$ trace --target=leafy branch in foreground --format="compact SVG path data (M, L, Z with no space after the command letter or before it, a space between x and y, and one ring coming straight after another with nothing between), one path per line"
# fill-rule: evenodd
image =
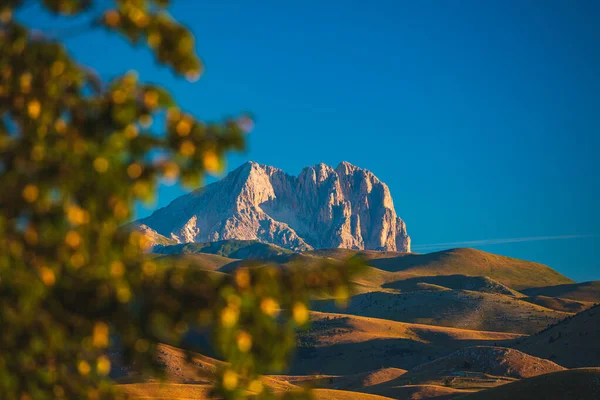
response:
M241 267L230 277L207 272L183 260L165 266L147 257L148 243L142 234L121 229L131 218L134 202L151 200L160 179L181 180L192 187L198 185L205 173L221 172L226 151L243 149L247 117L232 118L215 124L202 121L179 109L165 88L139 82L135 73L128 73L107 84L71 58L61 43L32 31L13 19L13 13L24 2L12 0L0 6L0 242L0 398L10 400L77 398L102 399L121 396L110 381L111 361L107 349L117 349L126 364L153 375L161 373L154 354L158 343L178 344L189 329L204 325L212 330L216 347L229 366L221 371L214 395L230 399L254 395L265 398L273 396L257 380L260 373L281 370L294 343L295 330L308 320L307 302L312 294L345 294L352 276L360 267L359 261L325 265L318 269L266 266L257 268ZM193 81L202 71L191 33L166 14L167 0L120 0L93 20L92 28L101 27L120 33L133 44L147 43L159 62ZM41 2L51 13L76 15L91 8L92 0L45 0Z

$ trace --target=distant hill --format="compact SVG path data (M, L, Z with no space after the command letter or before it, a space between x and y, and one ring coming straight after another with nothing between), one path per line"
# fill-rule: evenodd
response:
M124 229L136 229L142 233L143 233L147 240L154 246L158 245L161 246L165 246L177 244L177 241L173 239L165 237L147 226L148 225L131 223L124 226Z
M569 299L596 303L600 303L600 281L589 281L589 282L565 284L543 287L530 288L523 291L524 294L531 296L540 296L559 297Z
M173 264L181 260L188 261L204 269L215 271L238 260L214 254L204 253L191 253L189 254L158 255L154 260L159 263L164 264Z
M414 383L445 384L459 389L460 378L479 377L484 379L488 376L521 379L566 369L561 366L548 360L532 356L511 348L482 346L464 348L456 351L449 355L415 367L397 379L398 382L403 381ZM474 386L469 383L469 387Z
M292 251L276 246L272 244L264 243L254 240L226 240L222 241L201 243L188 243L165 246L157 246L153 251L154 253L168 255L205 253L218 255L224 257L236 259L264 259L285 254L292 254Z
M457 389L450 387L429 384L417 385L399 385L394 381L371 387L365 388L362 392L377 394L390 397L395 399L410 400L422 400L426 399L439 400L449 400L473 392L472 390Z
M529 354L549 359L569 368L588 367L600 366L600 306L596 306L566 319L532 336L519 339L515 342L514 347Z
M510 383L525 377L534 376L551 372L564 370L564 368L547 360L540 359L512 349L497 347L478 346L464 348L456 351L449 355L418 366L394 379L388 380L379 384L370 386L358 390L368 393L378 394L399 399L448 399L467 394L477 390L483 390Z
M521 335L506 333L477 331L408 323L343 314L335 314L312 312L311 317L311 325L309 330L301 333L298 340L299 344L290 373L299 374L319 374L338 375L353 374L372 371L385 367L408 369L447 354L465 346L502 344L507 343Z
M382 285L386 288L398 289L402 292L410 292L424 290L437 290L445 288L459 290L468 290L489 293L495 293L518 297L522 296L520 293L488 277L482 276L450 275L440 275L438 276L425 276L405 279Z
M331 258L342 260L350 258L350 257L359 256L366 260L371 260L383 258L390 258L397 257L408 254L407 252L367 250L359 250L343 248L332 248L328 249L318 249L301 252L304 254L320 257Z
M369 264L379 269L392 272L401 272L406 278L417 276L448 275L486 276L511 288L517 290L536 287L573 283L573 281L550 268L542 264L517 259L493 254L478 250L461 248L425 254L406 254L396 257L371 259Z
M379 318L398 321L451 327L465 329L532 334L572 314L556 311L520 300L511 296L470 291L443 290L441 291L423 291L403 293L370 292L352 297L343 312L348 314ZM313 301L312 309L323 312L337 312L341 311L332 300Z
M391 398L375 395L355 392L339 390L323 389L314 389L312 392L314 400L392 400Z
M326 386L340 390L359 391L365 388L384 383L392 380L406 373L408 371L398 368L382 368L378 370L342 376L332 377L327 379L323 379L319 386L324 387Z
M533 399L556 400L597 400L600 396L600 368L588 368L584 369L579 369L559 371L530 378L518 381L512 383L460 397L461 400L529 400Z
M577 313L594 306L594 303L563 298L557 297L552 297L537 295L539 296L523 297L520 299L522 300L545 307L553 310L566 312L573 313Z
M344 260L357 255L363 257L370 268L355 280L366 292L376 288L391 288L407 291L442 288L471 290L520 296L517 291L526 290L529 297L537 295L531 288L544 287L552 285L568 286L574 282L545 265L497 255L473 249L456 249L426 254L417 254L389 251L355 250L341 248L314 250L297 253L275 245L254 240L226 240L215 242L156 245L152 252L163 255L185 255L202 253L213 254L233 259L261 259L287 264L291 263L312 265L326 259ZM580 287L581 295L594 296L594 288ZM235 265L231 265L225 272L235 269ZM600 287L597 294L600 300Z

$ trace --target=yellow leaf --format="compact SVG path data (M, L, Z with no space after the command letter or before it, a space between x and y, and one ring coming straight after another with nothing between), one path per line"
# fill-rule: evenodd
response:
M32 119L36 119L39 117L41 110L41 106L40 102L36 100L33 100L28 103L27 110L28 110L28 114Z
M91 369L89 363L83 360L80 360L78 364L78 370L81 375L86 375L90 373Z
M222 379L223 383L223 387L227 390L231 391L235 389L237 387L238 383L238 376L236 372L232 370L229 369L224 372Z
M25 200L29 203L32 203L36 201L39 195L39 189L36 185L30 184L29 184L24 188L23 192L23 196Z
M276 316L279 312L279 305L277 301L270 297L266 297L268 298L264 298L261 302L260 305L262 312L272 317Z
M221 313L221 322L224 327L228 327L228 328L233 326L237 323L239 315L239 310L233 307L229 306L225 307Z
M111 276L116 277L122 277L125 271L125 265L120 261L117 260L110 263L110 270Z
M293 310L293 317L296 322L300 325L306 323L309 317L309 315L307 307L303 303L299 302L294 305Z
M187 118L183 118L177 123L176 127L176 131L179 136L183 137L188 136L191 131L191 127L192 127L191 123Z
M53 271L50 268L46 267L41 267L39 273L40 271L40 276L42 280L46 286L53 286L55 282L55 275Z
M81 242L81 238L79 234L75 231L70 231L66 234L65 238L65 242L69 247L74 248L78 247L79 246Z
M95 169L98 173L104 173L108 170L109 166L109 163L107 159L103 157L98 157L94 160L93 165Z
M252 345L252 336L248 333L244 331L240 331L242 332L239 332L236 338L237 345L240 351L241 351L245 353L249 351L251 349Z
M205 169L210 173L217 173L221 172L222 168L221 162L219 158L214 152L210 151L203 154L203 161Z
M159 95L158 94L155 90L149 90L144 93L144 103L147 107L151 108L155 108L158 104Z
M180 153L185 156L191 156L195 153L196 149L196 147L191 141L187 140L186 140L181 143L180 148Z
M255 393L253 394L258 394L262 393L263 389L264 388L262 383L260 380L256 379L249 383L248 389L249 391Z
M104 348L108 347L109 335L109 327L105 322L99 321L94 324L93 333L93 338L92 342L94 346L100 348Z
M135 179L139 178L141 175L143 170L141 165L137 163L133 163L127 167L127 172L130 178Z
M99 375L103 376L107 376L110 372L111 368L111 364L110 361L107 356L103 355L98 358L97 363L97 368L96 368Z
M118 25L120 21L120 16L118 12L114 10L108 10L104 15L104 19L106 24L111 27L114 27Z

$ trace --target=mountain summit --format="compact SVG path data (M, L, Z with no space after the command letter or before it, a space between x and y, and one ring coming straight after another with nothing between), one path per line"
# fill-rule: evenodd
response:
M314 166L304 168L298 177L289 175L277 168L248 161L230 173L223 179L178 198L166 207L156 210L151 216L137 221L135 225L156 240L162 236L180 243L199 242L211 242L230 239L255 240L276 245L296 251L309 250L315 248L345 248L410 252L410 242L405 223L396 214L388 186L369 171L345 162L340 163L335 169L322 163Z

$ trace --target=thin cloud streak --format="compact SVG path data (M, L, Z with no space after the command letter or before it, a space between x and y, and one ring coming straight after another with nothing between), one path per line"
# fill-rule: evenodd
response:
M514 243L537 241L555 240L574 239L587 238L595 236L587 233L587 235L569 235L547 236L522 237L518 238L489 239L455 242L451 242L431 244L424 244L411 246L413 250L428 250L448 248L459 247L471 247L493 245L499 244Z

